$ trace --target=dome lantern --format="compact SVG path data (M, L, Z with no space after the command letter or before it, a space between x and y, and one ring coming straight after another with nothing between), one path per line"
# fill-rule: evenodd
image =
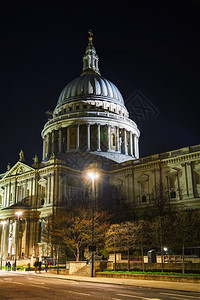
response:
M97 53L96 55L96 50L94 46L93 45L92 38L93 40L93 34L91 30L88 31L89 35L89 42L85 52L85 54L83 58L83 69L81 75L90 74L95 74L93 73L100 75L100 73L98 67L98 63L99 59Z

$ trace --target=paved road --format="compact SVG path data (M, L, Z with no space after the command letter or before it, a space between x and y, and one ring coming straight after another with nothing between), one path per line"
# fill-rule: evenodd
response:
M130 299L143 300L192 300L196 300L200 299L200 293L184 292L172 290L166 290L133 286L109 284L102 283L82 282L53 278L39 277L29 274L23 274L8 272L0 272L0 299L4 300L9 299L32 299L36 300L43 299L56 299L60 300L64 299L75 300L93 299L104 300L108 299L115 300L126 300Z

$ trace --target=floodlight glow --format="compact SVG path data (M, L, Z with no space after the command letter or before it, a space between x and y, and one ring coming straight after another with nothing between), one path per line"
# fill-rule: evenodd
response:
M166 251L169 249L166 247L164 247L163 250Z
M5 225L7 222L5 221L1 221L1 225Z
M15 215L19 216L18 217L22 215L22 211L18 211L20 212L15 212Z
M88 175L88 177L92 178L90 179L94 179L98 178L98 174L95 172L89 172Z

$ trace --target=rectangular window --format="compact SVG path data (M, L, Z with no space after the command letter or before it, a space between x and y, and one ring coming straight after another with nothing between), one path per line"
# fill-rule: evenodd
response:
M142 203L145 203L146 201L146 196L144 196L146 195L142 196Z

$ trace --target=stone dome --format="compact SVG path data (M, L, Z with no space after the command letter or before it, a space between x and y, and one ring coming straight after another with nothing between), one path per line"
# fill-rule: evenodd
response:
M101 163L106 166L108 161L121 163L125 161L139 158L139 147L138 143L140 134L139 130L135 122L130 119L122 96L117 87L110 81L101 76L98 65L99 58L97 56L95 47L93 46L91 33L90 31L89 43L83 57L83 68L80 76L69 82L60 94L56 107L47 123L46 123L42 132L43 144L43 160L45 161L54 157L64 160L68 166L80 168L86 163Z
M119 105L124 106L124 101L122 96L117 87L110 81L106 79L100 75L96 73L88 74L86 73L76 78L69 83L67 85L63 90L60 95L57 104L56 108L57 108L67 103L78 100L79 101L82 99L87 100L92 99L111 102Z

